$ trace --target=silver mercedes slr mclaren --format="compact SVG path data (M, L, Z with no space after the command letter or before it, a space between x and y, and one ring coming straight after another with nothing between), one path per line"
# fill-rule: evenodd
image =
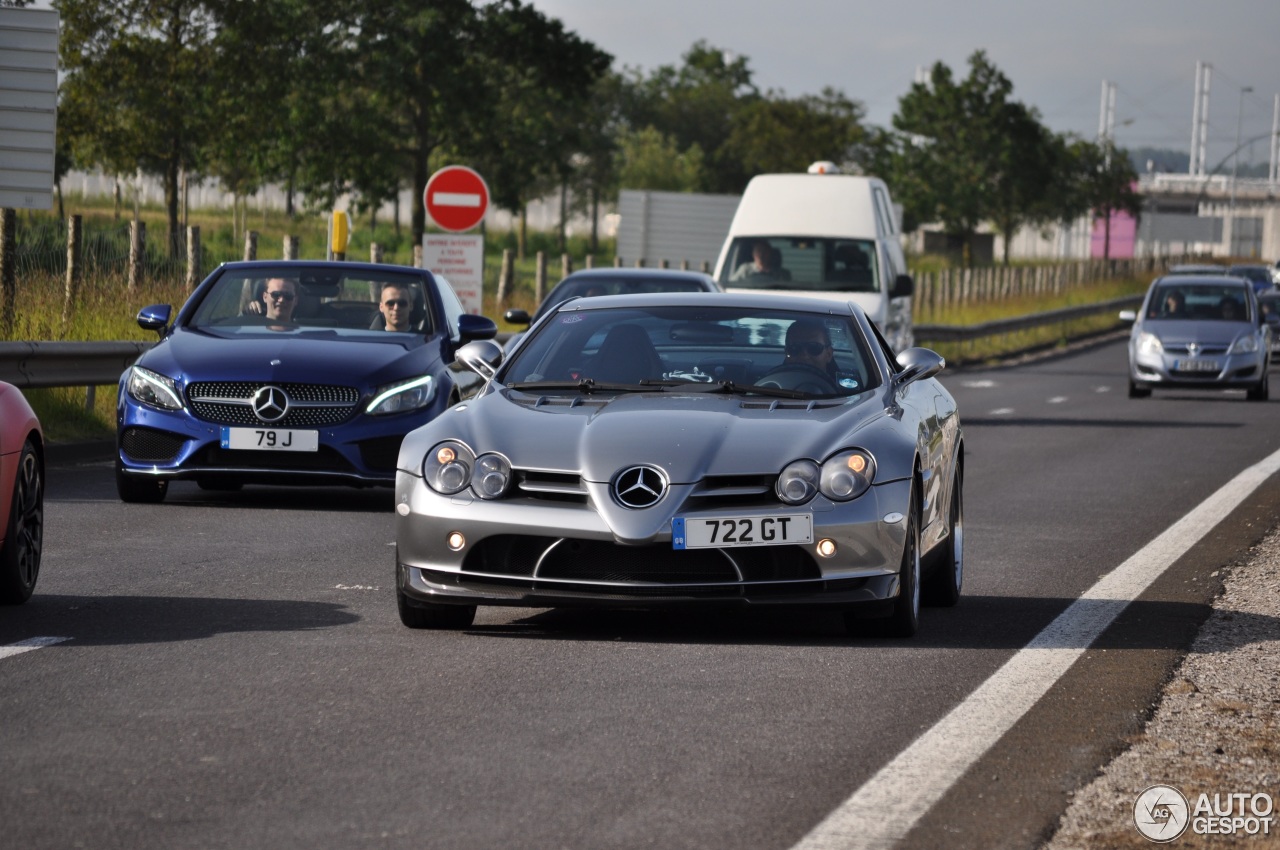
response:
M397 597L402 623L413 628L466 628L480 605L541 607L608 606L643 608L676 605L833 605L852 632L908 637L917 630L921 604L955 605L963 582L963 439L956 401L934 377L945 365L937 353L916 347L895 355L858 306L812 298L755 294L669 293L571 299L537 322L509 360L493 341L474 342L459 349L458 362L488 381L478 395L408 434L400 449L396 481Z

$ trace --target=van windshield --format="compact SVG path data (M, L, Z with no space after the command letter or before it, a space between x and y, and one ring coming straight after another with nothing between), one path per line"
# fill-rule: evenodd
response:
M720 283L729 288L799 290L845 292L877 292L881 289L874 241L842 238L816 237L737 237L732 242L725 262L720 272Z

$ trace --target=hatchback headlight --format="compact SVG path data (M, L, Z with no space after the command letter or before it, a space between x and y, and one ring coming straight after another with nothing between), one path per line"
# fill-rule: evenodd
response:
M778 498L786 504L797 505L806 503L818 492L821 472L818 465L814 461L805 459L792 462L785 467L775 483L775 492Z
M1139 335L1137 342L1137 351L1141 354L1163 354L1163 348L1160 340L1155 334L1144 332Z
M863 451L855 449L837 453L822 464L819 488L823 495L834 501L850 501L860 496L870 487L875 475L876 466L873 456Z
M1251 334L1242 336L1235 341L1228 352L1228 354L1243 354L1256 353L1259 349L1259 345L1257 339L1254 335Z
M374 398L366 409L366 414L379 415L411 411L425 407L433 401L435 394L435 382L432 376L427 375L378 388Z
M476 456L467 446L457 441L445 441L431 448L423 462L423 475L425 480L432 489L443 495L453 495L463 490L470 484Z
M141 367L132 366L125 384L129 396L141 403L166 410L181 410L183 405L174 380L168 377Z

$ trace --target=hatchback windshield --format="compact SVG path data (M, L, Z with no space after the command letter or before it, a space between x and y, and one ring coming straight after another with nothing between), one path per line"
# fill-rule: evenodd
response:
M1242 321L1249 320L1247 295L1242 287L1222 284L1179 284L1164 284L1157 288L1148 304L1146 319L1199 321L1206 320Z
M505 365L498 379L509 386L533 384L590 387L696 389L692 385L711 385L731 391L760 392L771 390L817 396L849 396L879 384L880 376L858 325L848 316L755 308L687 306L593 308L585 306L560 312L539 328Z
M202 300L187 326L229 334L291 333L312 334L320 330L327 336L367 336L389 332L419 336L432 332L432 323L420 277L389 270L340 272L297 264L271 269L234 270L224 274Z
M720 283L731 289L789 289L813 291L855 292L876 292L881 288L874 242L867 240L809 237L740 237L733 240L720 273Z

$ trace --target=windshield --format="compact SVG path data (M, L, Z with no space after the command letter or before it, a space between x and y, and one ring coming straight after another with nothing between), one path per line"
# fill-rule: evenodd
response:
M498 380L512 387L573 390L716 389L735 392L789 391L799 397L839 397L857 394L881 382L863 334L852 316L740 307L689 306L573 308L557 314L533 333L499 372Z
M629 294L659 292L691 292L706 291L714 286L699 279L675 274L642 273L611 273L571 275L554 288L539 308L534 318L539 318L561 303L572 297L592 297L602 295Z
M1246 294L1242 287L1223 284L1180 284L1159 286L1153 293L1147 308L1146 319L1199 321L1206 320L1245 321L1250 319Z
M419 337L434 332L435 322L428 308L421 275L396 272L393 267L383 270L354 269L350 271L292 263L273 268L236 269L225 272L208 291L187 323L188 327L215 330L220 334L307 333L321 329L329 336L385 336L388 332Z
M876 292L881 289L874 241L817 237L738 237L733 240L720 273L720 282L728 288L762 289L785 289L842 292Z

